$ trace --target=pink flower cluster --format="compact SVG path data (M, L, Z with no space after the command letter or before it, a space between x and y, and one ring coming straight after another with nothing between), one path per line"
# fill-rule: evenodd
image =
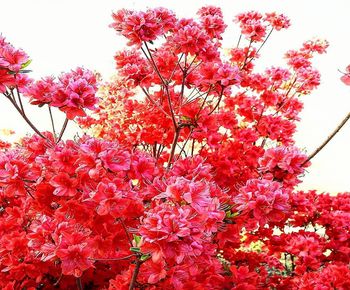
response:
M113 19L114 21L111 25L116 31L125 37L129 40L128 44L133 45L140 46L143 41L154 41L160 36L166 33L170 30L174 28L176 19L174 13L168 9L162 8L157 8L155 9L150 9L145 12L142 11L138 12L130 10L123 9L118 11L117 13L113 13Z
M281 186L278 182L261 179L253 179L248 181L246 185L240 188L238 195L234 198L234 202L237 206L236 210L240 211L244 214L251 215L261 226L267 223L271 224L283 222L285 217L289 210L289 206L288 202L289 198L289 194Z
M66 113L67 118L71 120L78 116L86 116L85 109L94 110L98 100L96 96L97 88L97 82L96 77L92 71L82 68L76 68L78 69L60 75L56 81L53 77L47 77L33 83L25 89L25 95L30 97L31 103L37 105L42 106L46 104L57 108Z
M254 11L249 11L251 12L243 13L239 14L236 18L236 22L240 23L241 32L244 36L248 38L252 41L258 42L262 40L265 36L267 32L268 24L274 29L279 30L288 28L290 25L290 21L285 15L281 14L271 13L267 13L265 16L259 13Z
M21 74L21 69L26 68L30 61L27 55L23 50L14 48L9 42L8 43L2 35L0 35L0 93L6 92L6 88L12 88L25 86L29 83L29 79L25 75Z

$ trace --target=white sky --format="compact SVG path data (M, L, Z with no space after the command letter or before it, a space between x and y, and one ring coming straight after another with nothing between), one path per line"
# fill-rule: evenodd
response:
M153 7L164 6L173 10L180 16L192 17L200 7L206 4L216 5L222 7L226 22L230 27L224 35L226 46L237 43L238 29L232 20L238 13L250 10L256 10L262 12L270 12L274 11L286 14L292 20L292 25L288 30L275 33L261 52L262 58L259 62L260 66L283 65L283 53L289 49L298 48L304 41L314 37L326 38L330 43L328 54L319 56L315 60L315 66L321 71L322 83L319 89L304 99L305 106L296 136L297 145L311 153L331 132L350 109L350 88L343 85L339 80L340 74L336 69L343 69L350 61L349 20L350 0L282 0L222 0L218 1L180 0L172 1L150 0L146 1L102 0L0 0L1 15L0 20L0 31L14 46L23 48L33 60L30 67L33 71L32 76L39 78L46 75L55 75L81 65L99 71L107 78L114 72L113 54L125 45L125 41L107 26L112 22L111 12L121 8L142 9ZM350 124L347 124L323 151L316 156L308 173L304 178L301 189L316 189L333 193L350 191L350 178L349 174L350 158ZM11 107L7 100L3 99L0 106L0 128L11 128L21 135L31 131ZM40 110L30 109L33 114L33 119L41 130L50 129L48 114ZM74 126L70 125L70 132L76 132Z

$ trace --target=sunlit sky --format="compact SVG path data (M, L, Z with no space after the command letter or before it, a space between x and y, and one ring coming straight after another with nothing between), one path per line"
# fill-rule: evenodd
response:
M107 26L111 23L111 12L121 8L138 9L163 6L174 10L179 16L192 17L201 6L209 4L218 6L222 8L226 22L230 27L224 35L224 46L228 47L236 43L239 35L238 29L232 20L238 13L251 10L266 12L274 11L285 14L292 20L292 25L288 30L274 33L261 52L262 57L257 64L261 67L284 65L283 58L284 51L294 48L299 48L303 41L316 37L327 39L330 43L328 53L315 58L315 66L321 72L322 78L321 87L311 95L304 98L305 106L296 136L297 146L311 153L332 131L350 110L350 88L341 83L339 69L344 69L350 62L349 20L350 0L317 1L313 0L229 0L211 1L188 0L164 1L150 0L146 1L102 0L0 0L1 13L0 22L0 31L14 46L23 48L29 55L33 61L30 67L33 71L32 76L38 78L48 75L56 75L63 71L80 66L99 71L107 79L115 72L114 67L113 54L125 46L125 41ZM350 158L350 124L347 124L325 149L313 159L313 164L309 169L300 188L305 189L315 189L332 193L350 191L350 178L349 174ZM30 129L11 107L4 97L0 107L0 129L11 128L19 135L25 135ZM41 130L50 129L48 112L35 109L28 108L35 122ZM71 123L69 134L73 134L78 129ZM62 121L57 114L57 120Z

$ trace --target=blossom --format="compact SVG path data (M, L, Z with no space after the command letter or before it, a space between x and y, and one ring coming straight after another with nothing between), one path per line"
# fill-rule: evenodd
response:
M286 29L290 26L290 21L286 16L282 14L278 14L274 12L272 13L266 13L265 17L266 21L267 21L271 24L273 28L277 30Z
M112 149L101 152L99 155L105 167L113 171L114 172L116 172L124 170L129 170L131 161L130 158L130 153L124 150Z
M346 74L345 72L341 78L341 81L346 85L350 85L350 65L346 67Z
M234 197L234 201L237 206L237 210L245 212L252 212L253 215L261 225L265 224L267 222L278 222L282 221L289 209L288 201L289 197L287 193L282 189L280 184L277 182L266 180L253 179L248 181L246 185L241 188L238 195Z
M78 179L73 178L66 173L65 172L61 172L55 176L50 180L50 184L55 187L53 194L59 196L66 196L70 197L75 195L77 192Z
M10 43L5 43L0 46L0 68L5 68L13 72L19 72L22 67L22 65L26 63L29 59L27 55L23 50L14 48Z

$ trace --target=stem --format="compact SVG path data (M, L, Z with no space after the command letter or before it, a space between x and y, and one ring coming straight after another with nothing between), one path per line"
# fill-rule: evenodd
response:
M137 277L140 269L140 267L142 263L139 259L137 259L136 264L132 277L129 288L129 290L133 290L137 281Z
M272 28L265 39L261 45L257 50L255 55L257 56L257 55L263 47L269 38L272 33L274 29L275 28ZM253 61L255 57L252 57L243 67Z
M172 79L175 73L177 67L179 66L180 69L182 69L180 63L181 60L184 54L182 53L180 57L179 57L177 62L168 80L168 82L169 84Z
M240 34L236 47L237 48L238 48L242 37L242 34Z
M350 111L341 122L335 129L321 145L306 159L302 165L302 166L304 165L317 155L333 138L340 130L346 123L350 118Z
M186 152L184 150L188 142L191 137L193 130L193 128L191 128L189 134L180 150L179 155L177 159L177 161L180 157L182 153L182 152ZM186 153L185 154L186 156Z
M275 28L272 28L269 33L265 39L262 44L256 52L256 54L258 54L269 38L272 33L274 29Z
M82 282L81 281L81 277L77 278L76 279L77 288L80 290L83 290Z
M196 115L196 116L200 116L199 115L203 108L210 93L212 88L212 85L210 85L210 86L203 101L199 110Z
M66 118L60 132L58 139L57 139L56 143L60 142L60 140L61 140L64 133L67 127L67 125L69 120L70 119Z
M146 48L148 53L148 56L147 54L143 48L141 46L141 49L149 62L154 69L161 81L165 89L167 94L167 98L168 104L170 110L172 121L175 129L176 131L177 125L173 108L168 87L168 83L166 82L165 81L158 68L151 53L147 44L147 42L144 42Z
M135 256L135 254L133 254L120 258L88 258L89 260L98 261L116 261L125 260Z
M53 116L52 114L51 107L52 106L48 105L49 112L52 126L54 136L56 139L56 132L54 124Z
M197 65L190 71L188 72L187 77L189 75L197 68L202 64L202 61L199 61Z
M151 53L147 44L148 43L144 41L145 46L149 55L149 57L146 53L142 47L141 48L141 49L153 67L160 79L164 85L165 86L167 85L157 66Z
M180 97L181 95L180 103L180 107L181 107L183 99L184 93L184 92L186 77L187 70L186 65L187 61L187 57L185 54L184 66L182 78L181 90Z
M192 158L194 154L194 149L195 145L194 147L195 141L195 139L193 139L192 144L191 150L191 154Z
M224 89L224 87L222 87L220 94L219 99L217 103L210 113L207 115L211 115L219 106L223 95Z
M245 68L245 67L247 63L248 57L250 51L251 45L252 47L252 42L253 42L251 38L249 44L247 51L244 61L244 62L241 68L239 69L242 70ZM253 59L252 57L251 61Z
M20 107L22 111L23 115L25 115L23 104L22 102L18 88L17 84L16 86L16 88L17 96L19 101Z
M171 117L160 105L159 105L153 100L149 94L144 88L140 86L142 90L145 94L148 100L153 104L168 117L172 118Z
M22 111L21 109L11 97L9 94L4 94L10 101L16 109L19 112L22 117L27 123L34 131L36 133L41 137L45 139L47 139L34 125Z
M170 154L168 161L168 163L167 168L170 169L172 160L174 156L175 151L177 142L180 134L180 130L181 130L180 128L176 128L173 141Z
M129 235L129 233L124 222L121 218L118 218L119 222L120 221L123 228L127 237L129 243L132 248L133 246L132 241Z
M294 97L295 93L291 95L292 96L288 98L289 95L295 84L297 80L297 77L295 77L287 91L284 98L283 102L276 111L273 115L273 116L277 115L288 102Z

